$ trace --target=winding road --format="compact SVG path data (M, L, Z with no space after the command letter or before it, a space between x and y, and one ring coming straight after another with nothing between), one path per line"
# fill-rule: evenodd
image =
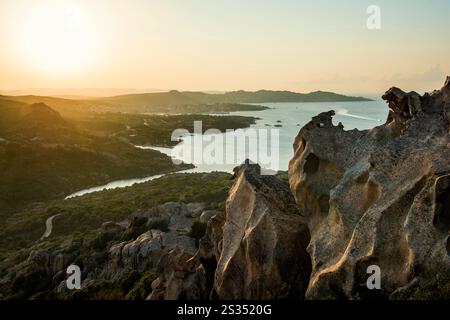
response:
M43 240L49 237L51 234L53 227L53 219L62 214L58 214L51 216L48 218L47 219L45 225L46 223L46 229L44 233L41 238L41 240Z

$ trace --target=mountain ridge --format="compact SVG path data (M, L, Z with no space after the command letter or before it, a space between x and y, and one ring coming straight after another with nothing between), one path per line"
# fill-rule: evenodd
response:
M191 102L193 101L201 103L253 103L276 102L320 102L343 101L370 101L372 100L364 97L359 97L344 95L332 92L318 90L308 93L301 93L285 90L270 90L263 89L255 91L247 91L243 90L231 91L223 93L206 93L198 91L183 91L173 90L165 92L159 92L119 95L110 97L100 98L98 100L115 101L128 99L147 98L160 99L164 97L173 98L184 98Z
M341 102L364 101L373 101L367 98L350 96L324 91L316 91L308 93L300 93L288 91L277 91L269 90L247 91L241 90L222 93L207 93L196 91L184 91L172 90L165 92L159 92L130 94L79 100L47 96L26 95L22 96L10 96L0 95L0 102L12 101L30 104L42 102L46 104L60 112L85 111L104 112L147 113L198 113L244 111L256 111L265 109L268 107L253 104L285 102L297 103L318 102Z

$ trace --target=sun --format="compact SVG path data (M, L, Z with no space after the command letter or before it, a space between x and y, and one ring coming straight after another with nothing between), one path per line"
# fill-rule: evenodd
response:
M26 17L21 21L21 29L18 39L20 43L20 50L25 62L35 68L51 73L63 73L80 71L91 63L95 54L95 46L94 35L89 25L89 20L80 7L72 4L51 2L51 6L49 3L27 7Z

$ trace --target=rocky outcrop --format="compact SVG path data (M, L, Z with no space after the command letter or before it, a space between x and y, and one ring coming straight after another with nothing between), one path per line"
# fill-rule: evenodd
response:
M179 290L179 294L169 288L187 287L186 281L188 277L180 277L182 268L187 269L185 262L195 254L198 246L191 230L194 223L200 223L200 214L205 212L204 219L210 218L214 210L205 210L205 205L201 203L187 203L169 202L144 210L133 212L126 220L119 222L105 221L96 232L80 240L68 238L57 249L38 244L24 263L12 266L8 273L0 279L0 291L13 292L8 298L29 298L33 293L52 288L57 294L70 296L71 292L66 285L66 268L71 264L79 265L82 275L82 290L96 290L105 284L120 291L124 295L129 292L133 293L131 297L139 296L143 300L151 290L139 292L132 290L134 284L141 286L147 283L146 276L157 270L165 284L169 284L161 297L165 299L186 298L200 298L191 290ZM201 284L198 277L194 277L192 283ZM155 297L161 291L155 290ZM197 267L202 267L198 262ZM145 279L140 283L141 278Z
M108 249L106 263L100 274L91 276L118 281L131 272L136 271L143 273L147 270L155 269L169 259L165 256L174 249L178 248L191 257L195 253L197 249L195 241L189 234L193 223L199 219L200 212L204 209L204 205L200 203L191 203L187 204L175 202L168 202L161 205L156 206L142 212L136 212L131 215L132 220L127 229L123 230L123 226L119 224L108 222L101 225L106 234L116 234L118 229L125 234L133 235L136 230L147 229L149 230L132 239L127 241L113 243Z
M32 252L28 258L27 262L31 264L35 270L48 272L51 273L56 273L66 268L74 258L74 254L60 252L56 251L52 252L42 251L37 252Z
M215 216L218 212L217 210L206 210L202 212L199 218L199 221L203 223L207 223L211 218Z
M226 204L226 213L222 231L220 256L216 256L217 260L217 266L214 279L214 291L219 299L270 299L284 297L301 298L307 286L310 269L310 261L305 249L309 241L309 234L305 221L296 207L291 193L287 185L275 177L271 176L261 176L259 165L244 164L237 175L235 184L231 189Z
M122 242L111 246L108 253L108 260L101 277L118 281L124 275L134 270L142 272L148 269L155 269L163 253L167 252L176 247L182 248L192 256L196 252L195 240L185 235L181 235L173 231L167 232L163 232L159 230L150 230L140 235L134 240L127 242Z
M346 131L341 123L334 127L332 121L333 111L321 113L301 129L294 143L294 155L289 165L289 187L275 176L261 176L259 166L247 163L235 169L234 183L226 203L226 211L217 214L209 220L206 233L196 254L190 259L179 252L167 257L159 268L165 272L154 284L155 292L151 298L171 298L188 297L187 292L194 292L188 298L233 299L265 299L286 298L329 299L403 298L420 297L420 290L431 290L425 296L448 297L450 290L439 292L439 281L446 283L450 280L450 140L449 132L450 84L449 77L442 89L422 96L414 92L406 93L397 88L390 88L383 97L391 109L385 124L366 131L352 130ZM369 266L377 266L381 272L381 290L370 290L367 285ZM171 270L170 264L178 266Z
M51 286L58 292L64 292L64 267L82 257L83 286L105 279L127 290L134 297L153 299L354 299L382 298L387 299L450 297L450 76L442 89L422 96L414 92L407 93L392 87L383 96L390 108L386 123L369 130L344 130L343 124L333 125L333 111L320 113L301 129L294 143L294 155L289 165L288 183L284 173L273 176L262 175L259 165L247 162L234 170L233 181L224 210L207 210L204 204L169 202L146 210L134 212L126 222L104 222L99 234L80 243L69 243L67 250L47 250L32 252L27 262L27 269L14 281L13 290L23 293L17 297L30 297L29 282L38 279L37 285L43 288ZM380 269L381 290L372 290L367 287L368 272L374 265ZM200 236L206 223L206 234L198 241ZM158 271L146 277L146 272ZM128 282L134 283L131 291Z
M209 221L206 235L200 242L200 248L196 255L188 260L183 256L176 262L168 258L159 269L166 270L172 264L185 266L160 277L154 284L156 290L150 298L187 297L183 292L190 292L190 298L201 297L209 297L213 299L254 299L303 298L308 283L311 266L306 247L309 241L309 233L305 221L297 207L287 184L273 176L262 176L258 165L245 163L235 173L235 182L229 193L225 212L214 215ZM185 279L185 281L173 281L176 277ZM197 289L189 291L187 287ZM193 297L192 292L198 293Z
M152 284L152 291L148 298L150 300L203 300L208 298L206 288L206 282L204 270L198 260L192 258L192 253L185 250L177 246L167 254L162 256L157 269L160 275Z
M406 93L397 88L390 88L383 97L391 109L386 123L370 130L361 131L355 130L345 131L341 124L334 126L332 122L333 111L319 114L301 130L294 143L294 155L289 166L289 180L296 202L307 217L311 238L308 249L312 263L312 273L306 296L310 299L331 297L344 298L381 296L387 298L398 290L407 290L438 273L450 273L450 248L449 244L450 216L450 143L449 128L450 82L449 77L442 89L422 96L414 92ZM366 286L367 268L370 264L380 266L382 289L369 291Z

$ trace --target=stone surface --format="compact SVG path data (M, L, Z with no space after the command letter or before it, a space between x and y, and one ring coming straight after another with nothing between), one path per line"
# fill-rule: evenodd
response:
M149 223L155 222L168 221L168 226L171 231L175 231L183 233L188 233L191 229L191 227L195 220L195 217L203 210L204 206L200 203L191 203L187 205L183 203L175 202L168 202L161 205L156 206L144 212L138 212L134 213L133 217L146 217Z
M126 273L135 270L142 272L148 269L156 268L161 257L165 253L176 247L178 247L192 254L196 251L195 240L187 236L172 231L168 232L163 232L159 230L150 230L141 235L134 240L120 243L112 245L109 250L107 263L103 272L102 277L114 280L118 280Z
M206 223L219 212L215 210L206 210L202 212L199 218L200 222L205 223Z
M213 228L208 228L206 238L212 239L213 243L208 246L214 252L208 254L204 248L205 256L201 257L206 268L214 264L214 257L218 264L215 270L212 296L221 299L270 299L287 297L292 298L302 298L308 282L310 269L310 261L306 251L306 247L309 241L309 233L304 219L300 214L287 184L273 176L262 176L258 165L244 164L236 172L236 180L230 191L226 204L226 215L211 219L210 224L216 224L222 217L223 225L220 231ZM200 245L205 246L205 242Z
M199 216L205 208L205 204L203 203L188 203L186 206L188 211L191 216L195 218Z
M289 166L289 181L297 204L306 215L311 235L311 241L308 249L312 263L312 273L306 296L310 299L331 298L364 298L374 296L387 297L400 288L407 288L438 273L449 273L450 263L448 243L450 226L450 150L446 147L450 141L447 108L450 101L450 86L447 79L446 85L440 90L421 96L414 92L406 93L397 88L390 88L383 97L392 109L385 124L369 130L361 131L355 130L345 131L342 125L332 126L332 112L322 113L302 128L294 143L294 155ZM367 269L368 265L378 265L381 270L382 290L366 290Z
M247 163L235 169L235 182L230 191L226 204L226 211L212 215L208 222L205 236L201 239L197 253L193 256L177 249L161 258L158 268L162 275L152 284L154 290L148 299L254 299L303 298L308 283L311 266L306 250L309 239L309 233L305 221L295 203L287 183L273 176L262 176L258 165Z
M126 229L126 227L120 224L110 221L109 221L102 224L102 228L104 231L104 232L113 236L114 236L122 232Z
M205 282L204 271L201 265L196 260L192 258L194 252L177 247L166 254L162 256L159 262L157 270L160 274L159 278L152 282L152 291L148 298L150 300L200 300L207 299L207 293L205 287Z

